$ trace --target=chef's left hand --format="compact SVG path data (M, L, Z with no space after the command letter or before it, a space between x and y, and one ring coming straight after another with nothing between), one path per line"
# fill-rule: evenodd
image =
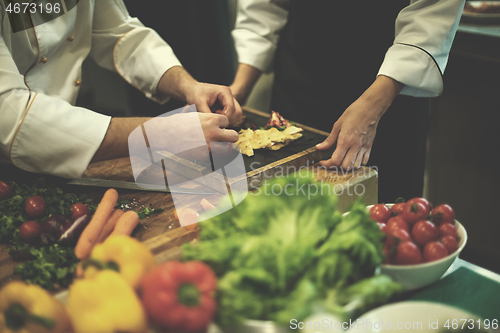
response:
M346 109L340 118L336 121L330 134L326 140L315 147L320 150L330 149L337 142L337 146L331 158L319 163L326 168L336 167L340 166L347 171L367 164L375 136L378 123L380 119L404 85L386 76L378 76L374 83L352 104Z

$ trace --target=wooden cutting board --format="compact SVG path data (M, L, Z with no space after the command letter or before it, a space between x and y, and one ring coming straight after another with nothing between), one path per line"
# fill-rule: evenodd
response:
M142 183L156 183L163 180L165 170L182 175L199 183L222 193L227 193L227 185L231 188L243 188L254 189L260 186L266 179L291 174L303 168L307 168L331 156L333 149L322 151L316 150L315 145L322 142L328 137L328 133L300 124L295 125L303 129L302 137L294 141L278 150L256 149L253 156L242 155L245 169L233 175L225 174L223 168L214 167L213 159L208 158L204 160L189 160L178 155L174 155L165 151L157 153L165 157L161 162L153 163L140 174L137 180ZM243 108L246 124L252 124L259 128L266 126L270 115L250 108ZM217 165L227 165L239 158L241 154L235 148L228 156L217 156ZM171 183L171 178L165 181Z

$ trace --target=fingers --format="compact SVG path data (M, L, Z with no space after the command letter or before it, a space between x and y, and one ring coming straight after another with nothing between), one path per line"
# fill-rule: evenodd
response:
M237 141L239 136L237 132L233 130L221 129L218 130L220 131L219 134L217 136L217 140L213 140L216 141L230 142L233 143Z
M329 135L323 142L316 145L317 150L324 150L328 149L333 146L336 142L339 134L340 132L340 126L336 123L335 123L330 134Z
M214 114L210 116L209 122L210 121L208 128L205 131L205 138L207 142L215 142L219 141L228 142L236 142L239 136L237 132L233 130L228 130L224 128L229 126L229 122L228 118L222 115Z

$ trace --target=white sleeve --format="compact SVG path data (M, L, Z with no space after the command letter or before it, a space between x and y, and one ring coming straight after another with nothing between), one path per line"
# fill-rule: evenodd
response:
M396 20L396 34L394 43L388 50L378 74L388 76L404 84L401 94L419 97L434 97L440 95L443 89L442 75L445 69L451 47L460 19L465 0L412 0L409 6L403 9L399 14Z
M270 72L272 68L272 63L279 38L279 34L285 25L288 17L288 10L289 0L238 0L238 6L235 27L232 33L239 63L244 63L252 66L266 73Z
M100 0L95 2L91 56L100 66L117 72L129 83L140 90L148 97L160 103L166 102L169 97L157 93L157 85L164 73L173 66L181 66L171 47L153 30L144 26L138 19L130 16L122 0Z
M23 75L20 74L7 46L0 34L0 158L10 160L16 166L21 169L32 172L49 174L69 178L80 177L86 169L90 161L103 140L109 125L110 117L104 116L83 108L74 107L60 99L30 91L25 84ZM0 19L0 28L2 23Z

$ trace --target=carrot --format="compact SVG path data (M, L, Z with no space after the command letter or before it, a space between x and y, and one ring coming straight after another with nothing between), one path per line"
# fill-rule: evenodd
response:
M115 209L111 214L100 234L99 238L98 243L102 243L113 231L119 218L125 213L123 210L119 209Z
M110 236L119 235L126 235L130 236L132 232L135 228L139 222L139 218L138 214L134 211L127 211L119 218L113 231Z
M116 204L119 195L115 189L108 189L105 193L94 214L92 219L82 233L75 248L75 256L80 259L87 257L98 240L101 233Z

